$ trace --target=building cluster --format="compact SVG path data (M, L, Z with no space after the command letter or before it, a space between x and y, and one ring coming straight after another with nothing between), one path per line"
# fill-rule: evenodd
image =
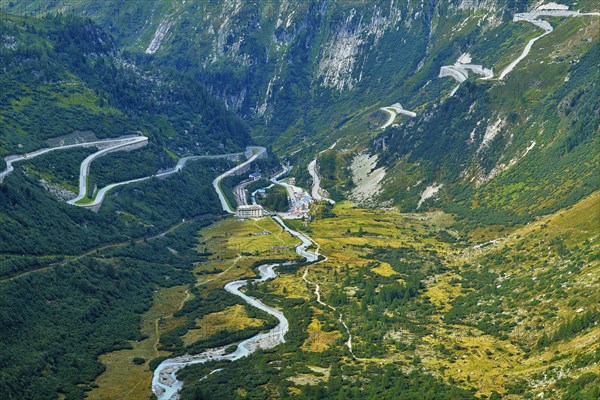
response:
M278 184L283 186L287 189L290 208L288 212L279 214L286 215L286 218L293 218L306 217L314 200L308 192L302 188L295 185L295 180L293 177L286 180L278 181L273 181L274 184ZM242 205L238 206L235 213L236 217L241 219L254 218L261 218L269 213L260 205L256 204L256 198L265 198L267 194L266 191L267 188L259 188L251 193L251 199L253 204L249 205ZM256 172L249 175L249 181L256 181L263 178L260 173Z
M312 203L314 202L314 200L307 191L300 187L294 185L295 183L295 179L291 177L286 185L290 199L291 209L290 211L297 216L305 216L308 212Z
M307 213L310 208L310 204L315 200L306 192L302 192L304 193L297 194L295 200L294 198L293 205L294 213L298 215L303 215Z

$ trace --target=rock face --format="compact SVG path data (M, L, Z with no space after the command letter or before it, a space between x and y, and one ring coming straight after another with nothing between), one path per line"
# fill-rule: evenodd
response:
M228 108L254 122L267 123L267 128L279 133L295 122L291 119L274 121L273 117L297 108L320 108L341 94L349 96L376 83L381 84L381 77L401 75L412 72L426 53L432 25L438 7L447 7L433 2L416 2L400 0L347 1L343 0L269 1L218 0L206 2L174 1L166 5L156 1L140 2L145 5L118 5L116 0L108 0L106 6L88 10L82 5L74 5L73 12L83 11L111 31L124 46L136 51L142 50L158 63L189 72L205 83L211 93L222 99ZM137 13L138 19L116 18L108 13L112 6L124 12ZM393 95L393 86L387 86L389 96Z
M168 20L164 20L159 26L153 38L145 52L147 54L154 54L159 48L162 41L168 32L172 24L172 22Z
M385 176L385 169L381 167L375 169L378 157L379 156L366 154L362 153L354 157L351 166L352 176L355 187L350 195L350 199L361 205L372 205L376 204L377 196L381 190L381 182Z
M346 18L335 30L332 35L324 45L317 73L317 77L323 87L332 88L341 91L353 89L354 83L362 79L362 73L356 74L358 58L364 45L371 37L375 46L388 29L392 28L401 21L402 13L398 6L391 3L388 15L384 15L380 7L374 6L372 12L374 17L366 23L363 16L359 16L356 9L352 8Z
M426 59L436 41L436 33L443 15L464 13L465 18L475 11L487 13L480 23L483 29L504 0L467 1L449 2L394 0L348 1L344 0L268 1L219 0L203 2L173 1L166 5L156 0L119 5L117 0L107 0L108 5L88 10L84 5L74 4L73 12L83 11L111 31L122 45L136 51L142 50L157 63L189 72L206 84L210 92L222 100L228 108L254 123L266 125L266 134L275 138L291 126L290 138L302 133L321 130L320 122L314 123L312 118L299 117L298 113L336 113L340 110L330 110L339 99L350 99L359 92L365 104L378 102L383 98L405 104L402 94L403 82L419 70L427 70ZM137 19L117 18L108 10L118 9L125 15L139 15Z

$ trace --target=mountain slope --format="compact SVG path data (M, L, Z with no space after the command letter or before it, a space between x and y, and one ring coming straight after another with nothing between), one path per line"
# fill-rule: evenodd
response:
M195 241L194 232L220 215L219 200L211 185L212 179L233 163L227 160L196 161L168 179L152 179L111 192L98 214L66 203L60 194L77 186L80 162L93 151L87 148L51 152L34 159L20 161L0 185L0 390L7 399L84 398L90 384L106 368L97 358L102 353L131 347L130 342L144 339L139 330L140 315L151 306L156 290L178 286L193 280L188 264L199 257L189 251ZM43 18L21 17L3 13L0 22L0 58L3 70L0 76L0 153L4 170L4 156L60 145L133 134L150 137L147 147L123 154L107 155L92 164L93 179L109 182L156 173L160 169L173 167L181 156L192 154L218 154L243 150L250 140L247 128L199 84L173 71L158 71L137 66L123 55L108 34L89 20L68 16ZM108 260L99 253L123 250L125 255ZM136 246L158 239L158 247L142 250Z
M597 399L599 355L598 140L600 120L599 17L559 11L555 16L518 15L541 5L532 1L399 1L395 0L305 1L96 1L0 0L2 9L38 17L3 14L0 24L0 82L8 89L0 95L0 155L17 154L63 142L137 134L149 136L149 145L141 150L112 154L96 161L89 186L149 175L172 166L184 155L235 152L254 140L271 146L292 165L297 185L309 188L315 172L335 204L317 202L304 221L287 221L290 227L311 237L323 259L313 265L283 265L276 279L247 286L247 293L282 311L291 322L285 343L231 363L194 365L182 370L183 398L398 398L517 398ZM74 190L79 163L92 151L81 149L24 161L0 186L0 304L0 341L0 391L15 399L80 398L121 391L143 399L150 394L149 376L162 359L234 342L260 331L265 321L250 308L234 315L226 310L237 304L222 288L226 282L253 277L257 265L270 259L295 258L295 240L273 221L222 221L202 230L222 210L209 182L232 163L222 160L200 161L166 179L153 179L116 190L97 214L68 205L47 190ZM585 12L599 12L594 1L568 3ZM125 369L129 379L114 385ZM81 13L96 21L72 17Z
M144 5L107 2L101 7L88 0L71 4L29 0L12 9L41 14L57 11L84 13L108 28L123 45L135 52L140 63L177 69L206 84L225 104L249 122L258 141L274 142L274 149L302 168L321 150L338 141L339 170L326 172L339 179L325 183L325 188L341 197L351 197L353 187L362 186L351 173L352 161L364 151L378 159L371 170L387 171L364 204L395 204L406 210L441 204L456 212L488 205L478 215L490 214L490 207L499 210L490 221L518 221L571 204L599 187L592 173L598 161L593 152L597 129L597 71L593 66L598 56L598 16L544 17L555 29L531 45L531 52L501 81L495 80L507 66L521 54L529 41L540 34L540 27L525 21L511 21L516 13L525 12L539 5L524 1L446 2L415 3L391 1L311 2L149 2ZM452 65L465 54L476 64L493 71L493 79L482 80L473 72L453 96L447 97L456 85L451 78L438 78L442 66ZM378 128L383 125L383 114L378 108L398 102L418 114L415 120L400 116L401 128L391 127L382 135ZM580 12L596 11L594 2L566 3ZM433 190L438 193L427 201L428 193ZM307 172L295 170L300 179ZM557 193L550 200L546 193Z
M523 216L548 213L570 204L598 189L599 182L594 171L598 168L597 141L600 108L597 65L598 55L598 17L559 19L555 31L538 42L527 59L503 82L466 82L453 97L430 106L415 121L387 131L373 142L376 149L386 148L382 153L382 164L391 169L382 199L393 199L408 208L414 207L425 186L433 184L444 184L442 202L454 201L451 210L459 211L461 207L483 213L498 211ZM400 170L415 171L404 174Z
M80 20L71 16L40 19L26 19L4 14L2 21L2 59L6 72L2 77L2 120L6 128L0 154L12 154L42 147L42 141L78 131L91 131L100 138L142 132L176 152L210 152L242 148L250 141L244 127L231 119L226 111L199 85L175 73L165 71L160 73L137 66L122 56L109 36L90 21Z

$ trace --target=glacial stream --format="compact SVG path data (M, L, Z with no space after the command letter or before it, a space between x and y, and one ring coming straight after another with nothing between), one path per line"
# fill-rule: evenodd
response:
M231 345L209 349L197 355L185 355L164 360L154 371L152 382L152 389L159 400L174 400L179 398L179 392L183 386L183 382L177 379L176 375L178 371L189 365L206 363L212 361L235 361L252 353L260 348L265 349L271 348L285 342L285 335L289 328L289 322L283 313L240 291L250 280L254 282L263 282L276 277L275 267L282 264L269 264L258 267L260 278L254 279L232 281L225 285L225 290L241 298L250 305L266 312L278 319L279 324L269 331L260 333L237 344L237 348L233 353L225 354L225 349ZM319 257L314 253L306 250L313 243L301 233L289 229L279 217L273 218L288 232L300 239L302 243L296 247L296 252L310 262L316 261ZM219 372L215 370L210 373Z

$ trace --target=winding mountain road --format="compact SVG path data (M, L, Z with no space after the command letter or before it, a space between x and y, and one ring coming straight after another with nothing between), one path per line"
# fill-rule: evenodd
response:
M291 168L290 166L284 166L283 171L277 174L269 180L274 184L282 186L287 189L289 201L291 205L295 204L296 200L295 190L301 190L298 186L291 185L284 181L279 179L279 178L287 173Z
M454 65L442 66L439 73L438 78L449 76L455 79L458 83L453 89L450 94L450 97L454 95L460 86L460 84L468 78L469 70L474 73L483 76L479 79L486 80L491 79L494 75L492 70L483 67L482 65L470 64L470 55L467 54L460 57L468 56L468 63L462 63L460 58Z
M322 190L320 186L320 177L317 170L317 159L315 158L308 164L307 168L309 173L312 178L313 182L311 193L312 198L318 201L320 200L329 202L331 204L335 204L335 201L329 198L325 197L321 194Z
M522 53L503 70L499 76L497 80L502 80L528 55L533 45L536 41L549 34L553 31L552 26L547 21L541 20L531 19L525 16L519 16L519 14L516 14L513 19L513 21L517 21L524 20L529 22L543 29L544 29L544 33L530 40L526 45Z
M388 120L386 122L380 129L384 129L391 125L394 121L397 115L400 114L406 115L410 117L416 117L416 113L406 110L398 103L394 103L393 105L385 107L381 107L380 110L386 112L390 115Z
M226 177L234 174L246 166L251 163L259 157L266 153L266 148L258 146L252 146L247 148L252 151L252 155L244 162L225 172L214 179L212 184L219 197L222 207L224 211L230 214L234 214L236 212L230 206L220 185L222 179Z
M88 175L89 171L89 167L85 170L82 162L80 177L80 195L75 199L70 201L68 203L82 207L94 209L98 209L101 205L107 193L116 187L138 182L141 182L153 178L163 178L174 174L180 171L186 166L188 162L203 159L221 159L242 156L246 153L233 153L217 155L209 155L189 156L181 158L178 162L175 167L169 170L145 177L128 180L116 183L110 184L100 189L93 197L92 201L88 203L75 203L84 198L86 194L85 192L81 193L83 183L85 189ZM96 153L89 156L91 157L98 153ZM83 174L85 172L85 177Z
M78 205L77 203L86 197L87 193L87 181L89 174L90 166L92 161L111 152L135 148L139 146L145 146L148 142L148 138L144 136L138 136L123 140L92 154L84 159L80 165L79 186L79 195L73 199L68 201L68 204L74 205ZM109 189L104 191L100 197L100 204L104 196Z
M331 204L335 204L335 201L322 195L322 190L320 186L320 177L318 173L317 160L318 155L308 164L307 168L310 175L313 181L313 184L311 190L311 195L316 201L323 200L328 202ZM337 145L338 141L336 141L328 148L319 152L318 156L328 150L331 150Z
M99 140L90 142L85 142L42 149L21 155L13 155L5 157L6 167L0 174L0 184L3 183L4 178L14 171L14 163L22 161L29 160L50 152L66 150L83 147L101 147L108 146L97 152L85 159L92 158L89 162L100 155L113 151L121 150L130 146L138 144L147 143L148 138L144 136L132 136L119 138Z
M509 64L501 73L498 78L498 80L503 80L529 53L533 45L536 41L549 34L553 31L552 25L548 22L539 18L544 16L551 17L571 17L594 16L600 16L600 12L595 12L581 13L577 11L571 11L563 9L549 9L545 8L545 4L530 12L514 14L513 22L524 21L534 24L544 30L544 33L532 39L528 42L520 56Z
M174 168L148 176L110 184L102 188L92 195L91 201L84 200L88 194L87 185L91 164L94 160L111 152L131 150L148 145L148 136L129 136L119 138L94 141L54 147L42 149L22 155L14 155L5 157L6 167L0 174L0 184L3 183L4 178L14 171L14 163L29 160L50 152L85 147L97 147L101 149L87 157L80 163L79 186L79 193L75 198L67 201L68 204L91 209L98 210L108 192L116 187L147 180L155 177L162 178L176 173L183 169L188 162L203 159L219 159L243 156L252 152L252 156L246 161L223 174L214 181L218 182L224 177L234 173L260 156L267 150L263 147L249 146L245 152L216 155L207 155L189 156L181 158ZM224 196L217 184L217 191L223 205Z

